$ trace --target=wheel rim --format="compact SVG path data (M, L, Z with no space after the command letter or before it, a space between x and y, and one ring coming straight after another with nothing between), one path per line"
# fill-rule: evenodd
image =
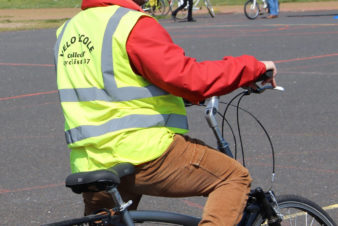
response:
M257 5L258 4L252 4L254 3L250 1L245 4L245 6L244 11L246 16L250 19L252 19L256 18L259 14L259 9Z
M279 207L280 207L280 211L283 216L283 220L281 224L282 226L285 225L291 226L300 225L308 226L328 225L332 225L328 222L322 222L324 221L326 217L319 212L315 210L310 206L303 203L293 202L289 201L291 202L286 202L281 204ZM321 220L313 214L315 214L321 216Z
M305 198L299 196L291 195L285 195L277 197L278 207L275 207L282 216L282 222L279 224L282 226L317 226L321 225L326 226L337 226L329 215L319 206L315 203ZM264 220L260 213L255 220L253 224L254 226L265 225L269 225Z

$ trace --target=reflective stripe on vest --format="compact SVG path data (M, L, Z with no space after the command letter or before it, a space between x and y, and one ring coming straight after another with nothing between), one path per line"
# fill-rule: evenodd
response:
M169 94L163 90L153 85L149 85L145 87L124 87L118 88L115 78L114 71L112 50L113 46L112 38L122 17L131 10L125 8L119 7L111 18L110 18L104 33L101 56L101 68L104 85L104 89L100 89L96 87L68 89L59 89L59 93L61 102L101 101L113 102L126 101L161 96ZM129 128L144 128L158 126L170 127L188 130L187 116L179 114L166 114L150 115L134 114L119 118L115 118L101 125L82 125L66 131L66 138L68 145L87 138L98 136L111 132ZM69 21L67 21L64 26L58 38L55 48L55 58L56 66L57 68L58 53L62 37Z
M58 37L57 41L54 47L54 57L55 65L55 69L57 72L58 57L58 53L61 40L66 27L67 27L68 24L70 20L68 20L67 22L66 20L64 27L63 25L62 31L61 31L59 36Z
M98 126L93 126L89 125L77 127L69 130L65 132L66 136L67 143L74 143L81 140L88 138L102 135L107 133L125 129L138 127L139 128L145 128L155 126L161 126L174 127L178 128L183 126L182 125L188 126L186 122L186 116L182 115L173 114L161 115L130 115L120 118L113 119L106 123L102 125Z

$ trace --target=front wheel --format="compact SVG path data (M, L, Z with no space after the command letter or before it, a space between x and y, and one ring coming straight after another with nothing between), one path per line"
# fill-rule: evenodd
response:
M245 2L244 7L244 13L247 18L253 20L257 18L260 12L260 10L259 6L257 2L252 0L249 0Z
M299 196L293 195L285 195L277 197L277 201L280 211L283 216L283 221L279 224L282 226L294 226L298 225L307 226L317 226L321 225L330 226L337 226L331 217L319 206L313 202L309 200ZM266 225L261 215L259 215L253 225Z

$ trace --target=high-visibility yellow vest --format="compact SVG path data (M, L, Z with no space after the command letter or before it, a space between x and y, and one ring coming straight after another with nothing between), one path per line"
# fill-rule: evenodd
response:
M55 47L55 58L57 74L57 82L61 104L65 119L65 128L66 140L71 151L70 155L72 172L89 171L107 168L121 162L129 162L135 165L141 164L157 158L166 150L173 140L174 133L186 133L188 129L185 107L182 98L174 96L148 82L141 76L134 73L130 65L126 49L126 41L132 29L140 17L147 14L117 6L91 8L82 11L58 29L57 34L58 38Z

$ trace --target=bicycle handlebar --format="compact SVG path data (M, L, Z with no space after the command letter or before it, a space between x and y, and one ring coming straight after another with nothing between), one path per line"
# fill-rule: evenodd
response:
M267 70L266 72L259 77L256 81L256 82L263 81L267 79L272 78L273 74L273 70Z
M209 99L205 109L205 116L209 126L212 130L217 140L218 145L218 149L222 152L233 158L233 155L231 151L228 143L224 138L218 126L218 124L216 120L216 114L218 113L219 107L219 96L214 96L210 98ZM261 87L256 84L256 88L245 88L246 90L243 95L248 95L252 93L260 94L261 93L268 89L271 89L279 91L284 91L284 88L280 86L274 87L271 85L266 85ZM267 80L265 79L271 78L273 74L273 70L269 70L258 79L257 82Z

